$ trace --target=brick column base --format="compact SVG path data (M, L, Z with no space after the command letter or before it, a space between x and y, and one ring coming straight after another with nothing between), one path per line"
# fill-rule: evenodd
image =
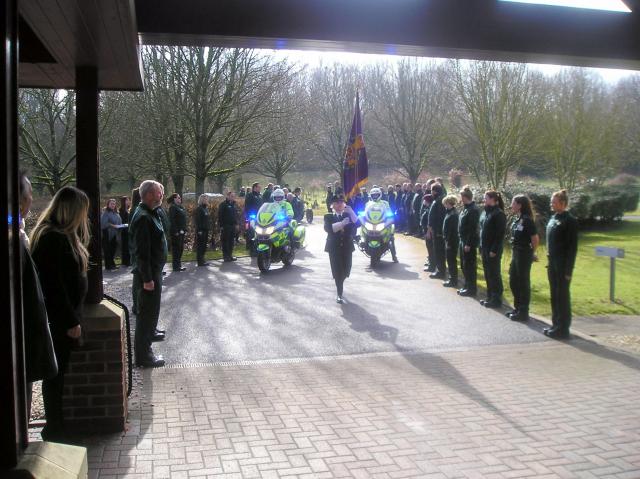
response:
M68 430L74 433L104 433L124 431L127 414L126 379L126 340L124 322L124 310L106 300L98 304L85 305L83 327L84 345L72 352L68 371L65 377L64 406L65 422Z

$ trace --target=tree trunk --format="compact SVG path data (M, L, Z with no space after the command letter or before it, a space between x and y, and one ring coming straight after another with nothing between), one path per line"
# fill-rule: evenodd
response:
M216 177L215 176L216 193L223 193L224 188L225 184L225 177L221 175Z
M200 197L200 195L204 193L205 187L205 181L206 177L202 175L196 175L195 180L195 187L196 199Z
M184 175L172 175L172 179L174 186L174 192L179 194L181 197L183 193L184 181Z

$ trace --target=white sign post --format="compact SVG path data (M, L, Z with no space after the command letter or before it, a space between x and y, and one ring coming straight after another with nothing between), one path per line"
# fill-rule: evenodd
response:
M610 301L615 303L615 258L624 258L625 254L625 249L601 246L597 246L595 249L596 256L609 257L610 259Z

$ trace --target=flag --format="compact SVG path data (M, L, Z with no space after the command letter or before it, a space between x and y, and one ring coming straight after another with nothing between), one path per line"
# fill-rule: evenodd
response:
M368 162L363 138L361 118L359 103L359 94L357 91L354 116L351 131L344 158L343 169L343 186L345 197L348 200L359 192L360 188L368 182Z

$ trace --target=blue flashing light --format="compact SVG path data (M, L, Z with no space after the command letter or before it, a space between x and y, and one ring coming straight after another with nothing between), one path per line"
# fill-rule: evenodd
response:
M387 211L386 216L388 218L393 218L394 216L394 212L392 211Z
M286 215L280 214L282 215L278 215L277 218L279 220L286 220Z
M8 224L10 227L13 223L13 218L11 214L8 214L7 221L8 219Z
M363 211L361 211L356 214L360 217L364 217L365 216L365 212Z
M252 214L248 217L252 220L256 219L256 214Z

